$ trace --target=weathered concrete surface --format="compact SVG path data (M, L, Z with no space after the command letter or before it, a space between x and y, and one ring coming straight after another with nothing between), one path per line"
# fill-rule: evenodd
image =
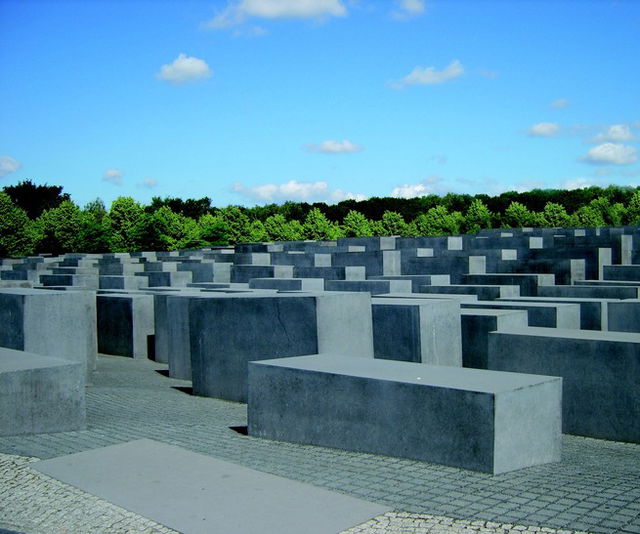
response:
M253 362L249 364L249 391L248 416L249 434L256 437L416 459L497 474L521 468L560 460L561 411L562 383L560 378L410 363L376 359L348 358L334 353L310 356Z
M67 360L4 348L0 348L0 435L32 434L70 431L85 428L85 369L80 363Z

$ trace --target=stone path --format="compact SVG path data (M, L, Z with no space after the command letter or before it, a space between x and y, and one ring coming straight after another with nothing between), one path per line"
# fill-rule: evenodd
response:
M167 367L153 362L101 356L92 386L87 389L88 428L84 431L0 438L0 524L0 528L36 534L99 532L173 532L166 528L40 474L28 467L33 458L51 458L135 439L150 438L241 465L389 506L395 510L348 531L354 533L496 532L573 530L603 533L617 532L640 534L640 446L571 436L563 436L563 462L495 476L409 460L249 438L229 428L246 426L246 405L192 396L183 391L190 383L165 377Z

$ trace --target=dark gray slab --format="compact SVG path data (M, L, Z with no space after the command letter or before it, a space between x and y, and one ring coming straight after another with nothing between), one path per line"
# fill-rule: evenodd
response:
M32 464L36 470L185 534L209 534L213 533L236 534L321 534L336 533L366 521L372 517L386 512L388 508L341 494L332 492L188 451L184 449L147 439L144 439L65 456Z

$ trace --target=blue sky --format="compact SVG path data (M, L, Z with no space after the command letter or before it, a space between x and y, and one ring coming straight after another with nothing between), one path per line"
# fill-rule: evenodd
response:
M640 185L640 2L633 0L464 1L460 0L175 0L0 0L0 187L24 180L60 185L81 205L100 196L107 204L124 194L146 203L154 196L210 197L217 206L233 204L251 205L288 200L333 202L348 198L456 193L489 193L537 188L573 188L588 185Z

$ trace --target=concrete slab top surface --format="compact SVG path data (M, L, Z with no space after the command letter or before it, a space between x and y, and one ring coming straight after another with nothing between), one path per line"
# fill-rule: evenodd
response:
M479 300L476 294L448 294L444 293L440 294L412 293L385 293L387 294L376 295L376 298L393 298L412 299L435 300L454 300L468 302L466 301L475 302Z
M213 532L228 534L300 534L321 534L336 533L361 523L379 514L387 512L389 508L352 497L212 458L178 447L147 439L142 439L38 462L32 465L36 470L186 534L209 534Z
M500 372L469 368L453 367L379 359L357 358L334 354L322 353L324 354L258 361L251 364L275 367L282 367L372 379L406 383L424 386L438 387L494 394L532 386L558 379L548 376Z
M380 295L377 295L371 299L372 304L377 305L389 305L412 306L432 306L436 305L440 302L449 302L453 299L440 298L430 299L408 299L399 297L397 298L380 298Z
M611 342L640 343L640 333L635 333L610 331L567 329L539 327L522 327L518 328L510 327L505 327L500 329L499 334L517 334L537 337L558 338L563 338L577 340L595 340Z
M500 309L478 308L462 308L460 311L461 315L468 316L488 316L495 317L511 315L515 313L526 313L526 310L518 309Z
M47 356L42 356L37 354L0 347L0 373L39 368L61 367L73 365L78 365L78 363L64 359Z

